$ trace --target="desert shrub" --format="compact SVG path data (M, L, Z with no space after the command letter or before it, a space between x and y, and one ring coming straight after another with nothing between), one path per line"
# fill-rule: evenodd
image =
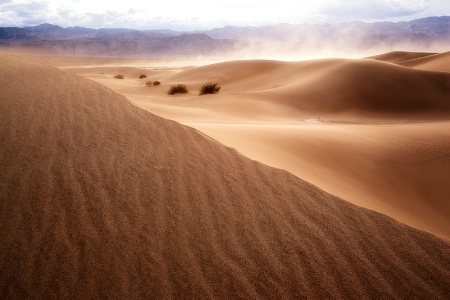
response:
M139 77L139 79L147 78L147 75L143 74L142 73Z
M173 95L177 93L188 93L188 92L187 88L185 84L177 84L175 85L171 85L168 92L169 95Z
M202 85L199 91L199 95L210 94L215 94L219 92L221 87L217 84L219 83L206 83Z
M148 81L144 84L149 87L152 86L157 86L161 84L161 82L157 81L152 81L154 82L150 81Z
M118 74L114 76L114 78L119 79L124 79L124 75Z

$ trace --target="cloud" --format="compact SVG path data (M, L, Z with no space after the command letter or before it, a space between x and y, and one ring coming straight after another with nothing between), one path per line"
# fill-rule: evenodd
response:
M350 18L363 20L366 19L380 19L403 16L406 16L422 12L431 7L431 0L421 0L417 1L413 0L368 0L364 1L356 0L344 0L339 2L331 1L322 2L319 6L317 10L318 13L328 17L340 19L346 19Z
M205 4L205 0L178 1L172 0L165 0L150 4L148 0L104 1L82 0L70 1L50 0L0 0L0 26L21 26L38 25L42 23L51 23L65 27L72 26L80 26L97 28L104 27L123 27L139 29L152 29L165 28L179 30L207 29L229 25L244 26L256 26L280 23L327 23L355 21L391 20L403 16L415 16L424 17L434 12L443 12L438 14L449 14L448 0L313 0L300 0L296 1L288 0L267 1L249 0L237 0L215 1Z
M48 20L51 16L50 7L47 1L34 1L28 2L6 1L0 1L0 25L12 25L16 26L29 24L33 25L37 22L44 22Z
M46 11L50 8L46 2L29 2L31 3L12 4L7 7L14 12L18 18L25 18L29 19L34 18L38 16L46 15Z

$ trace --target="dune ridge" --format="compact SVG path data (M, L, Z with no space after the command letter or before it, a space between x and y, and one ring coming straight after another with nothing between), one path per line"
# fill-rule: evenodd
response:
M271 168L242 156L235 151L205 137L195 130L156 116L129 103L125 98L98 84L44 65L10 55L0 54L2 92L0 96L0 245L0 298L5 299L118 299L181 299L262 299L343 298L350 299L373 298L425 298L444 299L450 294L450 243L431 234L409 227L386 216L345 202L282 170Z

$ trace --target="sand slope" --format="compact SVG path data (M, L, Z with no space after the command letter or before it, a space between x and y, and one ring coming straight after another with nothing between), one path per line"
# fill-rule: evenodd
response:
M207 299L394 298L423 298L446 299L450 292L450 243L427 233L411 228L381 214L357 207L330 195L284 171L271 168L243 157L235 151L204 137L195 130L158 117L131 105L126 99L95 83L40 64L9 55L0 55L2 92L0 96L0 246L0 298L5 299L165 299Z

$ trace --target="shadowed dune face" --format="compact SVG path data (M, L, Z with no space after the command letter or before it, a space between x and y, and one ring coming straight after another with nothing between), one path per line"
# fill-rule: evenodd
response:
M95 83L15 56L0 55L2 92L0 96L0 245L0 296L4 299L93 299L118 298L122 299L179 298L267 299L396 297L445 299L450 292L450 243L432 235L406 226L378 213L357 207L330 195L284 171L271 168L243 157L235 151L204 137L195 130L158 117L131 105L126 99Z
M362 61L343 63L320 79L321 85L302 89L304 99L310 99L308 104L316 109L318 113L326 109L337 112L344 111L351 111L357 113L371 114L383 116L390 118L394 115L400 118L405 116L426 117L429 113L433 117L442 113L446 116L450 116L450 74L423 72L362 60Z

